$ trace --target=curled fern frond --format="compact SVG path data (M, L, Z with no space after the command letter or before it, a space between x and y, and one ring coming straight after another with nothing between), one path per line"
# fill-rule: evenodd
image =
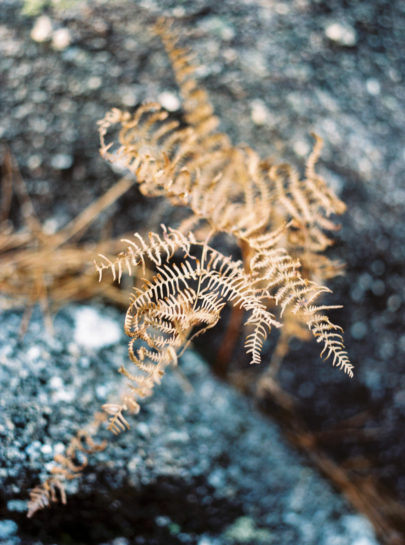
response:
M167 366L177 362L178 355L182 353L192 340L217 324L225 305L230 304L249 313L247 324L252 331L246 339L246 351L251 357L251 363L260 363L262 345L272 329L281 325L265 305L263 291L252 286L252 277L244 271L243 264L202 243L194 242L194 252L200 252L200 259L192 255L189 243L178 249L183 253L180 261L178 252L175 261L173 252L167 252L164 265L156 266L156 274L152 279L144 281L143 287L136 289L126 314L124 330L130 338L129 347L129 358L135 366L135 373L121 366L120 371L128 380L131 387L131 393L128 399L133 399L138 406L137 398L150 395L155 384L159 384ZM109 427L115 434L128 428L128 422L122 414L129 409L128 404L122 402L102 406L109 416ZM154 236L150 236L151 242L158 239Z
M351 374L351 365L344 350L339 328L330 322L324 312L336 307L317 304L319 297L329 290L321 282L339 273L339 265L322 254L332 242L328 232L338 229L331 216L342 213L345 207L315 170L322 146L322 139L314 134L315 145L308 159L304 179L289 164L277 165L262 159L248 146L232 146L228 138L216 131L217 121L207 94L195 81L196 65L188 49L181 46L169 20L160 18L155 27L170 58L183 101L185 126L181 125L156 103L144 104L132 116L113 109L100 124L102 154L114 163L126 167L135 175L143 193L150 196L165 195L173 204L187 207L192 213L181 225L179 230L163 237L150 233L148 242L138 235L135 242L125 240L129 248L115 259L102 256L97 266L100 276L106 268L119 280L123 272L133 273L133 268L150 262L156 274L134 291L125 319L125 331L130 338L129 354L138 371L153 384L159 382L166 366L197 336L218 322L223 307L228 303L248 313L246 347L253 363L259 363L264 342L273 327L282 326L270 309L274 307L281 317L287 316L289 332L297 332L304 339L303 322L323 346L322 356L331 357L334 364ZM236 261L203 243L205 236L221 232L231 234L242 249L243 262ZM115 146L106 142L106 136L114 125L118 125L119 141ZM138 375L124 371L125 376L133 383L139 382ZM193 257L192 247L200 251L201 259ZM174 243L167 249L167 241L170 236ZM193 240L187 234L190 229L195 233ZM287 346L286 333L282 341ZM198 227L204 221L205 228Z

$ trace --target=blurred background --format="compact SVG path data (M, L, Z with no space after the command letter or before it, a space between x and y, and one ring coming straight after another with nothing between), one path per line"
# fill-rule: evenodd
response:
M332 318L344 327L346 345L357 370L352 381L320 360L317 344L293 341L279 372L277 392L258 397L245 374L244 354L236 346L231 365L223 375L246 393L255 396L259 407L278 422L286 435L372 523L382 543L405 543L405 374L405 81L405 5L402 0L357 2L338 0L224 0L220 3L209 0L178 1L164 0L115 1L89 0L0 0L0 132L2 173L1 214L2 226L0 271L3 308L33 306L47 289L49 308L41 309L46 317L69 301L101 296L119 305L126 299L116 292L100 293L90 262L98 243L113 252L120 234L149 229L158 221L157 203L143 199L135 186L121 188L84 221L74 227L69 223L121 178L99 157L97 123L112 106L132 111L144 100L157 100L176 114L182 107L170 66L159 41L148 29L161 14L174 17L201 66L198 72L200 82L208 91L224 131L237 143L243 142L277 162L289 161L302 171L312 145L311 130L320 135L326 142L318 169L348 206L330 255L346 262L346 273L331 282L330 304L345 304ZM47 236L55 248L80 240L83 246L70 275L60 270L69 258L63 255L52 273L59 280L55 289L21 277L9 282L7 254L10 249L41 248ZM224 332L217 330L201 350L213 362ZM25 314L19 328L29 332L29 316ZM38 267L33 257L26 269ZM17 280L29 287L23 294ZM20 235L24 225L32 234Z

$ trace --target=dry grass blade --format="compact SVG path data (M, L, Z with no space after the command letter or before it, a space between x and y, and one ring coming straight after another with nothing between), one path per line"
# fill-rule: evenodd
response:
M122 291L116 287L110 286L106 289L99 285L92 263L94 256L98 253L115 253L119 247L120 241L112 239L94 243L73 242L72 238L80 238L93 221L132 186L133 181L123 178L116 183L103 195L89 206L65 227L53 234L47 233L36 217L33 206L18 168L7 148L3 155L3 168L2 191L6 193L2 214L3 220L0 231L0 291L2 295L1 304L2 308L23 307L25 311L21 326L21 334L26 329L33 306L39 302L43 310L48 329L51 329L50 311L70 301L82 300L97 296L102 296L116 303L123 304L124 298ZM11 199L11 191L15 192L19 202L22 215L22 225L19 230L15 230L8 219Z

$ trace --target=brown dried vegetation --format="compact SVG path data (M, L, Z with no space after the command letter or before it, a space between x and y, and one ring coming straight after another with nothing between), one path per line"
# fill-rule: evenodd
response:
M23 179L9 150L4 147L1 182L2 206L0 220L0 291L2 295L0 303L1 308L21 307L25 309L20 330L21 336L28 325L30 315L35 304L39 303L43 310L48 329L52 330L50 311L54 310L70 301L88 299L99 295L115 303L124 304L127 296L116 286L101 286L96 282L97 277L92 264L95 252L113 252L119 249L120 241L111 239L93 243L80 242L81 238L91 223L109 206L130 188L134 182L126 178L121 179L103 195L89 206L66 226L54 233L49 233L37 218ZM9 218L10 208L13 192L18 198L22 219L20 228L15 228Z
M194 75L196 69L189 50L180 46L169 21L161 19L155 26L169 56L183 100L184 124L173 118L157 102L140 105L133 115L113 108L100 123L101 155L113 164L130 172L143 194L149 197L164 196L173 206L186 208L189 215L173 228L162 225L162 232L124 239L127 247L117 255L109 249L100 251L95 265L101 279L108 270L119 284L123 273L138 278L146 275L146 269L154 271L133 292L125 320L125 331L130 338L129 355L133 369L119 368L128 384L120 399L102 406L109 429L116 434L130 427L124 413L136 413L140 410L139 400L151 394L155 384L159 383L168 365L173 364L194 339L219 323L222 309L228 304L246 315L246 351L252 363L260 364L263 345L273 328L281 328L282 333L274 355L275 364L280 361L288 348L288 339L294 335L306 340L311 334L322 347L321 355L350 376L353 368L344 347L341 328L330 321L326 313L336 306L318 304L318 298L330 290L324 286L325 281L341 272L341 265L323 254L332 243L330 233L338 228L331 218L344 212L345 207L314 169L323 145L321 139L314 135L315 145L306 165L304 179L288 164L276 165L247 146L233 146L226 135L217 131L218 121L205 91L199 87ZM75 478L82 468L73 464L73 458L68 453L58 464L57 474L31 493L30 515L56 498L55 490L59 490L64 501L63 479ZM243 259L237 260L222 252L217 242L220 234L229 237Z

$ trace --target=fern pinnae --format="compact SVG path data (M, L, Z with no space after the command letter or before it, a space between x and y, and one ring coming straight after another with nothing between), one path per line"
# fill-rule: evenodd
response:
M101 407L107 414L111 415L108 420L108 424L107 429L115 435L119 435L122 431L129 430L130 426L127 420L123 415L123 411L127 410L127 405L105 404Z
M79 465L73 462L72 458L61 454L55 454L54 460L58 465L51 469L52 474L61 474L67 479L72 479L82 472L87 465L87 457L84 457L83 463ZM74 457L76 453L74 452L70 455Z
M282 324L276 320L275 316L263 307L258 306L253 309L252 314L245 323L245 325L253 324L254 328L252 333L246 337L245 346L247 354L251 354L251 364L261 364L261 356L263 345L271 331L272 327L280 328Z
M172 64L173 69L184 103L184 109L186 113L186 120L191 126L195 127L196 132L203 137L213 131L218 126L218 119L213 114L213 108L205 91L199 88L194 77L197 67L194 63L194 55L190 53L189 48L178 47L178 37L173 32L171 26L171 21L159 19L155 26L155 31L161 39Z
M132 267L142 266L143 272L145 275L146 265L146 258L154 265L160 265L165 257L161 254L166 254L167 258L172 257L177 250L182 250L187 256L194 239L191 235L186 236L182 233L175 230L167 230L163 232L163 238L156 233L149 233L149 244L146 243L139 233L135 233L134 237L138 240L122 239L128 246L126 250L122 252L113 260L104 255L100 254L101 262L94 262L101 280L104 269L110 270L113 276L113 280L120 280L124 269L128 274L132 274Z
M319 135L314 132L310 133L314 141L314 145L312 150L307 160L306 165L306 170L305 174L308 179L312 179L316 177L315 166L319 159L323 146L323 139Z
M250 364L254 364L256 365L261 364L262 360L261 355L263 344L267 337L267 333L264 327L259 325L255 328L254 332L246 337L245 345L245 349L247 354L251 354L251 359Z
M49 506L51 503L55 503L58 501L57 490L59 494L61 503L66 505L67 501L65 487L62 481L56 477L50 477L45 482L31 490L28 506L27 518L31 518L37 511Z
M315 201L320 203L328 216L334 213L341 214L345 211L346 207L344 203L335 195L327 185L321 176L318 175L315 170L315 166L319 159L323 145L323 139L318 135L314 133L310 134L314 138L315 142L313 149L307 160L305 174L306 178L305 182Z
M187 207L192 213L175 231L162 226L162 232L124 238L125 249L113 258L100 253L94 264L101 280L106 269L110 271L114 281L120 282L123 275L153 274L132 291L123 329L129 338L128 351L132 373L123 366L119 371L126 380L128 389L117 402L102 405L109 429L116 434L130 428L124 413L140 411L139 399L150 396L169 365L175 365L178 358L195 338L217 324L226 304L247 313L245 348L253 364L260 363L263 346L273 327L284 327L281 336L284 355L290 334L295 334L304 339L311 333L322 346L321 356L351 376L353 367L344 348L341 328L333 324L325 313L338 306L317 304L318 299L327 289L320 285L327 278L336 275L337 269L330 260L321 254L332 242L328 232L338 228L330 216L344 212L345 206L315 171L323 141L315 135L315 144L307 160L304 180L290 165L275 165L271 159L262 159L248 146L234 146L225 134L216 132L218 121L206 91L194 80L197 67L188 49L180 47L178 37L167 20L159 20L155 29L163 41L182 94L185 126L155 101L143 104L132 114L115 109L110 110L99 124L102 157L118 167L128 169L136 180L143 196L165 196L173 205ZM54 476L32 494L30 513L51 502L58 492L63 498L63 484ZM68 479L80 473L81 467L76 461L86 454L77 441L55 469L58 479ZM221 232L231 236L244 257L240 262L209 246L212 236ZM308 329L303 335L303 323Z
M331 323L327 316L320 316L319 311L335 309L336 305L313 305L314 301L323 293L331 291L327 288L303 279L299 273L299 262L290 258L285 252L279 252L282 258L277 267L267 271L267 276L270 281L267 285L267 290L279 284L279 287L275 293L269 292L270 296L274 297L277 305L281 306L281 316L287 308L293 305L293 312L303 311L306 316L307 327L318 341L324 344L322 355L327 353L327 357L333 355L333 364L342 369L351 376L353 367L350 363L347 354L343 349L343 340L340 334L340 328ZM261 270L265 271L268 263L268 256L257 255L253 261L253 272L257 275Z

